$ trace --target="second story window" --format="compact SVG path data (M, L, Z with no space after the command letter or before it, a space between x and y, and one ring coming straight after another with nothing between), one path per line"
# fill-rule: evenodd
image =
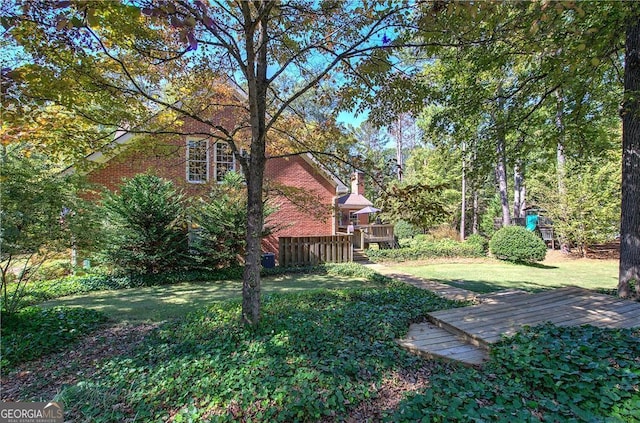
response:
M206 183L208 179L208 166L209 161L208 140L198 139L187 139L186 168L187 181L191 183Z
M224 177L227 172L235 170L235 159L232 151L228 144L224 142L217 142L215 145L215 155L214 159L215 167L215 178L217 182L222 181Z

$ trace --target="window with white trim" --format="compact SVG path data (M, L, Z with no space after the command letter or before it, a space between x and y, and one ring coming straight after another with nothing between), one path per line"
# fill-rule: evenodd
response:
M221 182L227 172L235 170L235 159L232 150L226 142L216 142L214 152L215 174L215 178L217 182Z
M186 170L187 181L191 183L206 183L208 179L209 155L208 144L208 140L204 139L187 139Z

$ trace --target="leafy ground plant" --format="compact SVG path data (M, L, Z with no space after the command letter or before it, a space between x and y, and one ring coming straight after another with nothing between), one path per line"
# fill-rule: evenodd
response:
M99 327L101 323L106 322L106 317L97 311L74 308L57 307L48 309L41 309L37 307L27 307L14 314L2 315L1 349L2 353L1 365L3 373L12 369L16 364L34 359L51 352L60 350L81 337Z
M485 257L486 253L483 246L476 242L460 242L448 239L436 241L426 241L417 239L404 241L406 247L395 249L371 249L367 250L367 254L370 259L376 261L397 261L418 260L442 257Z
M467 422L471 421L522 422L554 421L559 422L638 422L640 406L640 331L599 329L591 326L561 328L549 324L534 328L527 328L495 348L491 362L481 371L470 369L459 369L452 373L436 375L431 381L431 386L422 392L408 396L387 420L394 422L424 421L435 422Z
M97 377L64 390L60 396L74 421L107 421L124 420L134 415L142 421L164 421L171 417L176 421L316 421L326 416L339 418L356 404L372 396L376 386L391 370L410 367L420 360L401 349L393 340L406 332L409 324L431 310L451 307L457 304L440 298L426 291L393 282L386 287L375 289L356 289L268 295L264 301L262 321L258 329L249 330L240 324L240 301L222 302L191 315L183 321L166 324L133 356L114 359L106 363Z

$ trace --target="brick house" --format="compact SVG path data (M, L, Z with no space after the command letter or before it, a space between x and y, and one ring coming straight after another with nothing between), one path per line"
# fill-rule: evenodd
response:
M141 173L150 172L170 180L187 195L198 196L206 194L213 184L218 183L229 170L240 171L240 166L226 143L202 136L159 136L151 143L145 143L129 132L121 131L104 151L95 152L85 157L93 164L86 175L89 182L113 191L121 184L123 178L129 178ZM348 188L308 154L268 159L265 171L265 183L270 203L278 209L268 217L266 222L277 229L263 240L263 250L278 254L278 237L332 235L339 231L339 216L338 199L348 192ZM210 128L204 124L188 119L181 127L184 133L209 134ZM69 168L65 172L73 172L75 168Z
M354 214L359 210L363 208L373 206L373 203L364 196L365 189L364 184L364 173L357 171L352 174L351 179L351 192L338 198L338 204L339 216L338 221L339 228L344 229L349 225L367 225L369 218L367 214Z

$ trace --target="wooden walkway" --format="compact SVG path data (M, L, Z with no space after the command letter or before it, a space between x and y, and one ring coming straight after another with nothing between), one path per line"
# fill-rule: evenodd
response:
M444 298L461 301L475 301L479 296L477 293L467 290L440 283L404 273L399 273L379 264L372 264L367 266L384 275L396 280L401 281L419 288L428 290Z
M640 327L640 302L622 299L573 286L532 294L516 290L508 290L484 295L480 295L434 282L423 280L414 276L395 274L390 271L382 272L386 275L424 289L433 290L436 294L450 299L473 300L479 304L464 307L433 312L426 316L428 322L411 325L406 338L398 340L399 344L411 351L428 358L441 358L459 361L468 365L480 365L488 359L490 347L504 336L513 335L524 326L534 326L549 322L561 326L578 326L586 324L604 328L621 328Z
M523 326L533 326L548 322L561 326L574 326L589 325L606 328L627 328L640 326L640 303L594 292L586 289L571 286L533 294L520 294L492 304L481 304L463 308L438 311L428 314L428 319L438 326L452 331L466 338L472 343L487 349L504 336L514 335Z

